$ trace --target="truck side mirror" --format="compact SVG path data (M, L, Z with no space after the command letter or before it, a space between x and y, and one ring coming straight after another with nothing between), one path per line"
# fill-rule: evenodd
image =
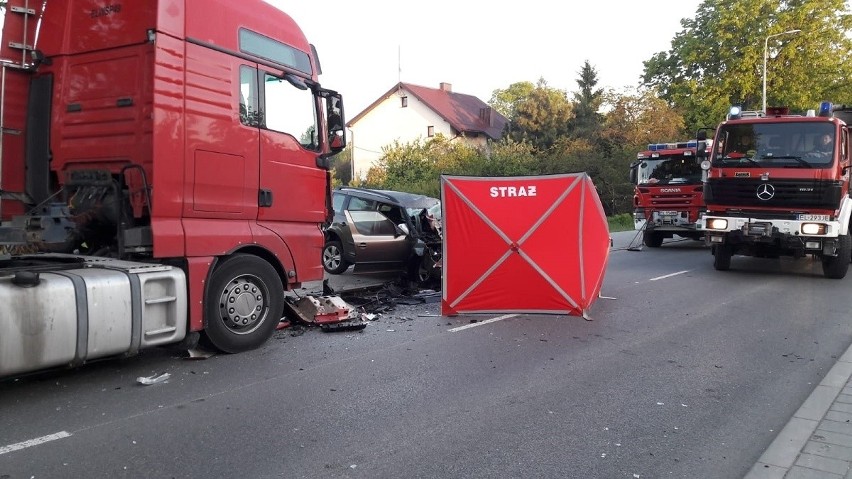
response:
M705 158L708 156L707 149L707 142L704 140L698 140L695 155L696 158Z
M329 139L329 149L332 155L338 153L344 149L346 144L344 117L342 97L339 93L327 90L320 93L324 95L326 102L327 124Z

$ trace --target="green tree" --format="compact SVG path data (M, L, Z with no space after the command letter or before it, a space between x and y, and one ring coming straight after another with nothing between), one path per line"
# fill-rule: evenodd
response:
M683 112L689 129L714 125L723 119L728 107L734 103L755 111L762 107L762 87L764 46L767 42L767 105L784 105L799 111L815 107L822 100L826 99L841 103L852 102L852 91L846 82L852 72L852 38L849 34L852 26L852 16L847 12L847 0L703 0L694 17L681 20L682 29L672 41L670 51L657 53L644 63L643 84L657 89L665 100ZM767 37L798 28L802 33L773 37L767 41Z
M572 106L565 92L548 86L546 81L542 78L528 96L515 105L515 113L508 126L508 137L517 142L528 142L539 151L544 151L552 147L560 138L568 134L568 123L573 117Z
M332 167L331 167L333 182L333 186L350 185L352 178L352 152L351 145L348 145L343 151L332 157Z
M601 141L610 145L622 145L634 154L648 143L671 142L694 138L695 132L686 131L683 117L675 110L671 108L651 89L641 89L631 92L618 93L608 90L602 97L608 111L602 127Z
M596 87L598 83L597 72L587 59L581 68L577 82L579 89L573 96L573 109L574 117L569 123L570 134L575 138L595 139L599 133L603 118L599 111L602 101L603 90Z
M488 104L495 110L500 113L511 121L515 115L515 109L518 104L529 97L532 92L536 87L533 83L527 81L512 83L507 89L496 89L492 92L492 96Z

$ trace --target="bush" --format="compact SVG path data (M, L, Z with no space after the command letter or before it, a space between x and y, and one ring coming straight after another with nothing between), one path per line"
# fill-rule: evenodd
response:
M634 221L631 213L624 213L613 216L607 218L610 232L615 232L633 230L634 228Z

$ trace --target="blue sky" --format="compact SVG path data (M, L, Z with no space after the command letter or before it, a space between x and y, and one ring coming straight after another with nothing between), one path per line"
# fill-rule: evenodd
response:
M495 89L503 89L518 81L536 82L542 76L550 86L574 92L582 63L588 59L598 72L599 86L619 90L637 85L644 62L656 52L670 49L671 38L682 29L680 20L695 15L700 0L627 0L555 2L551 0L529 0L517 2L431 0L422 2L365 0L361 1L327 0L321 3L266 0L289 14L302 28L309 41L317 47L324 72L320 79L322 86L340 91L344 96L347 118L352 118L400 80L411 83L437 88L440 82L452 83L454 91L474 95L487 102Z

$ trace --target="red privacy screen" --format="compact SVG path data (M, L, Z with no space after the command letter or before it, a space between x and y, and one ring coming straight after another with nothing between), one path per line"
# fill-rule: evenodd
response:
M452 316L462 313L519 312L565 314L586 316L587 310L599 295L608 259L609 235L607 220L594 185L586 173L517 177L463 177L441 175L443 239L443 264L442 315Z

